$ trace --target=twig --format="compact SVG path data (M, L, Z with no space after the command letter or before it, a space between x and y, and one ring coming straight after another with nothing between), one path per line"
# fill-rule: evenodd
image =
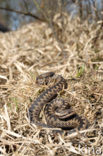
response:
M43 21L45 21L39 17L38 17L35 15L29 12L24 12L16 10L9 8L0 7L0 10L4 10L17 13L18 14L22 14L26 16L30 16L38 20Z

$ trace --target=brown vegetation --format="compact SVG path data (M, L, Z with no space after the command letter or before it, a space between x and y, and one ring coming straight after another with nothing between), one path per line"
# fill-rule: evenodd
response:
M25 155L26 156L30 155L31 156L53 156L82 155L89 155L87 154L82 154L79 150L79 145L82 147L94 148L95 150L100 147L103 151L103 31L101 31L101 26L102 22L100 22L96 25L90 25L85 21L83 24L79 19L72 21L70 19L67 15L65 15L66 25L62 32L62 41L58 42L55 37L54 33L48 25L44 23L33 23L23 27L19 30L15 32L11 32L4 34L0 33L0 104L0 154L4 155L21 156ZM74 109L76 109L80 115L82 115L88 119L91 125L88 129L80 132L80 134L76 133L66 134L64 131L62 134L53 132L52 129L45 129L37 127L34 125L30 125L29 121L27 117L27 112L28 108L33 101L37 96L41 88L35 84L35 77L39 74L43 73L49 71L53 71L61 75L68 80L68 88L62 96L67 97ZM59 15L58 13L54 18L54 23L56 27L60 28L59 19L55 20Z

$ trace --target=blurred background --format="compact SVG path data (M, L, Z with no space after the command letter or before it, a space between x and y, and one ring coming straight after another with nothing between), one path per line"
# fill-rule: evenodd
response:
M3 24L4 25L11 30L15 30L22 26L23 25L36 20L36 18L32 17L31 14L34 15L41 20L44 20L43 14L41 13L45 12L47 14L49 13L44 11L48 8L49 12L52 8L52 11L55 12L55 11L58 6L57 1L54 2L54 0L28 0L0 0L0 22L1 28ZM79 16L81 19L82 20L88 20L88 22L95 22L99 20L103 20L103 0L61 0L63 9L68 12L69 16L70 14L71 19L75 18ZM20 14L16 13L15 11L16 11L22 12ZM30 15L25 15L23 14L27 13ZM8 9L3 9L6 8ZM11 10L16 10L14 11Z

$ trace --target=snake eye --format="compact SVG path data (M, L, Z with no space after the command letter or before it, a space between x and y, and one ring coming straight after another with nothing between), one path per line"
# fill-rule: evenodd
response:
M45 80L43 79L39 79L41 78L37 79L36 78L36 83L40 85L44 85L45 84Z

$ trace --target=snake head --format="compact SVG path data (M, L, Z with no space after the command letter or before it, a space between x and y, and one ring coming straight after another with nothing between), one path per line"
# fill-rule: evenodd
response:
M54 76L56 74L53 72L46 72L46 73L39 75L36 79L36 83L40 85L47 85L51 80Z

